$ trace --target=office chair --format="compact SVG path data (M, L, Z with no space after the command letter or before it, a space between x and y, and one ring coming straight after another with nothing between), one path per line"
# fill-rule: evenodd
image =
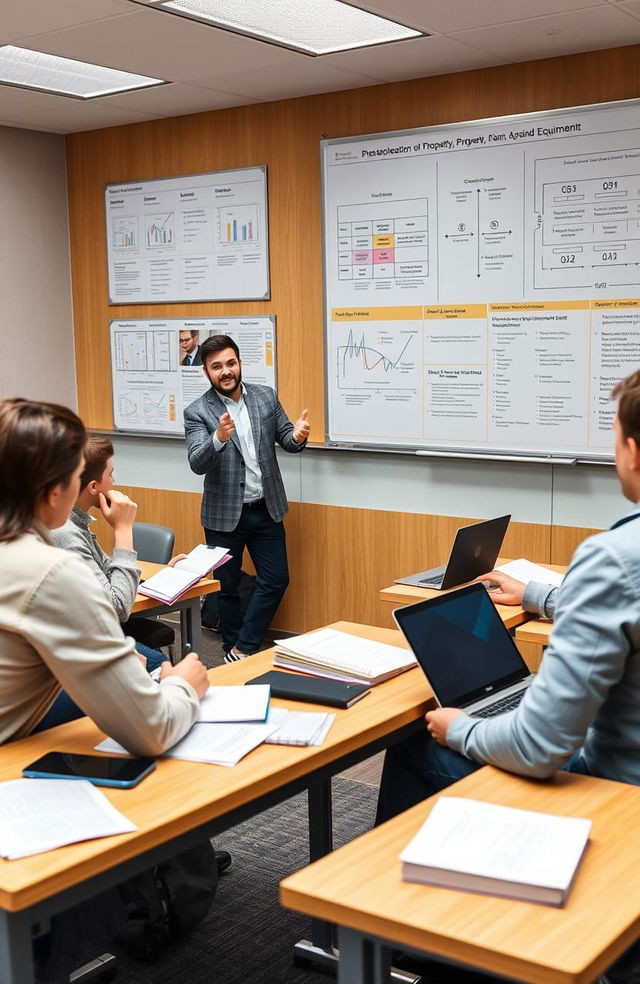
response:
M133 545L140 560L167 565L172 555L175 539L175 532L169 528L155 524L136 522L133 526ZM175 640L175 632L170 626L154 617L143 617L133 616L122 627L137 640L154 649L172 646Z

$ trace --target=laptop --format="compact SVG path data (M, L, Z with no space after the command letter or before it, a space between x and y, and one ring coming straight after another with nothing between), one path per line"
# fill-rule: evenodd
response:
M394 619L408 642L433 691L440 706L457 707L474 716L487 717L512 709L519 703L534 677L530 672L483 585L476 583L446 594L394 610Z
M471 580L493 569L501 547L511 516L507 515L461 528L456 533L447 564L396 580L395 583L444 590Z

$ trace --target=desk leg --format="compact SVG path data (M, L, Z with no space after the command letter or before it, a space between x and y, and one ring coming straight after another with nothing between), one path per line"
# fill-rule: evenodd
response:
M34 974L32 950L31 925L28 912L12 913L0 909L0 981L4 984L34 984Z
M189 643L192 651L201 655L202 638L201 627L200 602L199 598L195 598L190 601L188 606L180 609L181 640L182 644Z
M309 837L309 853L311 862L317 860L330 852L333 846L331 784L331 778L314 782L308 788ZM333 945L333 925L322 920L312 919L312 941L300 940L294 947L294 961L303 965L309 963L335 969L337 964L337 955Z

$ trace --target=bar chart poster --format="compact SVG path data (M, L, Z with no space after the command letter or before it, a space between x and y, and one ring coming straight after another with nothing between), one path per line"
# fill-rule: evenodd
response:
M275 315L253 317L141 319L114 320L110 322L110 339L114 426L118 431L149 434L183 435L183 409L208 390L210 385L201 365L200 346L207 337L216 334L228 334L240 348L243 381L276 387Z
M109 289L109 304L164 303L187 301L268 299L269 295L267 184L266 166L137 182L109 184L105 187L106 233Z
M640 101L635 101L323 141L327 434L335 446L516 456L547 460L612 461L613 386L640 365Z

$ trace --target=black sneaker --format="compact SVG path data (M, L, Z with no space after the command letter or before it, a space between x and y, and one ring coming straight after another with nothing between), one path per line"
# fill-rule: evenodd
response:
M231 663L242 660L246 659L249 654L247 654L236 652L232 649L225 653L224 658L224 663Z

